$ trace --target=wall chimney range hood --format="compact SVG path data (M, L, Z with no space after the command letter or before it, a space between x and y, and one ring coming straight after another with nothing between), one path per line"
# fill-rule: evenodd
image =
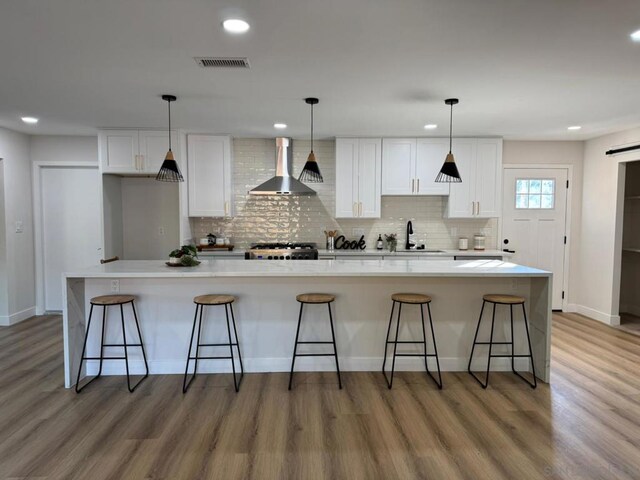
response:
M315 195L316 192L295 178L291 176L293 160L292 151L292 139L279 137L276 140L276 175L248 192L251 195Z

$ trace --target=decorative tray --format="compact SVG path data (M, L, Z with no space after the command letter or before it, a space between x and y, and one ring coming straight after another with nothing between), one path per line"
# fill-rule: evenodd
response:
M197 264L193 265L184 265L180 263L175 263L165 262L166 265L170 267L190 267L199 265L202 262L198 261L197 260Z

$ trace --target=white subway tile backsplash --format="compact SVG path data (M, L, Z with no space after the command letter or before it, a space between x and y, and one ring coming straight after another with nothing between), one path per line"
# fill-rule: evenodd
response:
M400 246L404 242L406 222L412 220L416 240L418 244L426 243L427 248L444 249L456 248L458 237L463 236L469 237L471 246L474 233L485 233L487 248L497 248L497 219L481 220L450 220L442 217L447 197L382 197L382 211L380 219L335 219L335 141L314 141L314 152L324 178L324 183L307 184L317 192L318 196L249 196L247 191L275 175L275 139L234 139L233 144L233 175L235 210L236 216L232 218L191 218L192 237L200 238L209 233L225 233L238 248L246 248L253 242L278 241L308 241L324 245L324 230L338 230L348 238L352 238L353 229L363 229L368 247L374 246L379 234L397 233ZM296 177L303 167L310 149L310 141L293 140L293 172Z

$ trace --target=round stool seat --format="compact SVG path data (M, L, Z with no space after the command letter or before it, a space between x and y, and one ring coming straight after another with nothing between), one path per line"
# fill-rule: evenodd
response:
M90 304L103 306L114 305L118 305L128 303L134 301L135 297L131 295L105 295L101 296L94 297L90 300Z
M300 294L296 296L296 301L303 303L317 304L330 303L335 300L335 296L330 294L314 293L310 293L308 294Z
M493 303L513 305L516 304L521 304L525 303L525 298L520 296L511 295L503 294L487 294L483 296L483 300Z
M222 295L210 294L208 295L202 295L194 297L194 303L201 305L221 305L230 304L235 301L235 297L231 295Z
M411 293L396 293L392 295L392 300L398 302L409 304L425 304L431 302L432 298L428 295Z

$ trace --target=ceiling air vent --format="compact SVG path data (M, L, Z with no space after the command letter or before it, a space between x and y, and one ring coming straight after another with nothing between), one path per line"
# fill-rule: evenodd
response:
M207 68L250 68L248 60L246 57L194 57L195 60L200 67Z

